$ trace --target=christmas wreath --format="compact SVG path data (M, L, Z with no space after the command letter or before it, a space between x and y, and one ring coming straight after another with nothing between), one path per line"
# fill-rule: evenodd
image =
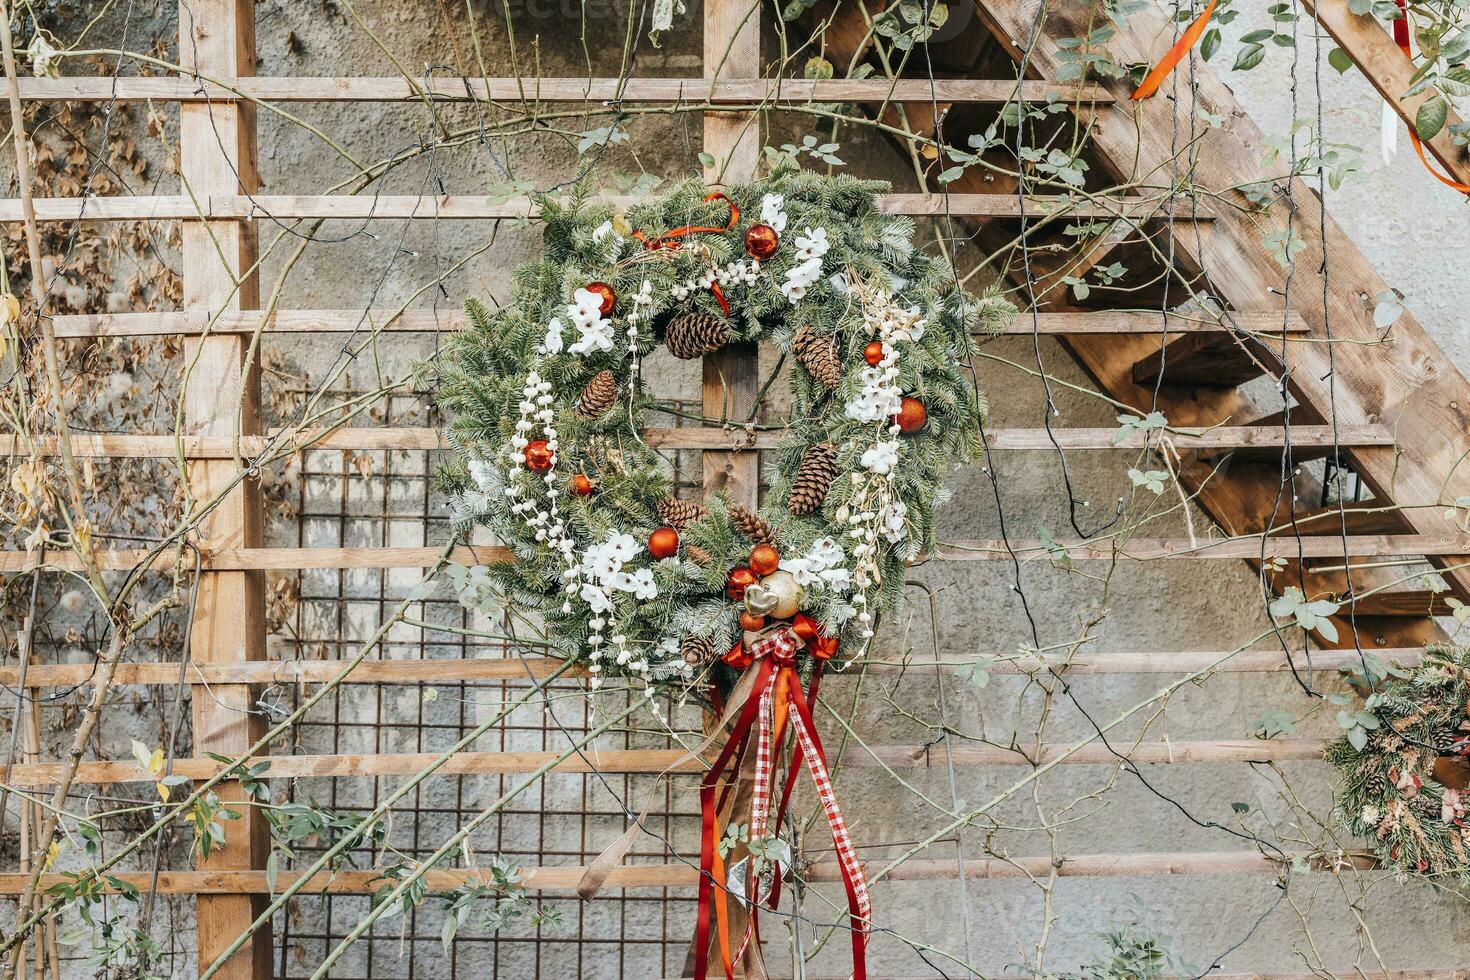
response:
M1470 818L1470 744L1470 650L1432 646L1418 665L1370 696L1363 710L1343 720L1354 723L1348 734L1329 745L1325 756L1341 773L1333 816L1350 832L1374 838L1378 860L1402 875L1453 876L1470 881L1470 844L1466 820Z
M472 300L468 328L451 338L437 365L437 387L458 461L448 473L459 521L485 524L515 557L486 569L508 602L542 620L548 639L566 656L586 661L595 681L615 672L654 683L688 678L721 660L737 670L750 664L747 638L779 622L796 632L803 657L826 659L858 652L879 618L900 602L904 566L934 545L934 512L946 469L979 453L982 400L965 368L976 345L972 333L998 327L1015 309L997 296L973 297L957 286L950 266L915 249L912 221L877 209L880 183L787 169L717 194L695 180L619 214L578 187L568 200L540 199L545 244L540 258L515 272L515 300L492 311ZM718 496L702 503L673 496L669 462L641 437L647 397L641 363L661 343L677 358L695 359L739 340L772 342L791 356L791 413L765 506L758 513ZM754 429L751 419L729 419L730 427Z

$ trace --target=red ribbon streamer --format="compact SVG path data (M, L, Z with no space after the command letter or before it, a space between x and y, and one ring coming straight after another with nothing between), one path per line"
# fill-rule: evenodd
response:
M704 201L722 200L729 206L729 220L724 227L691 225L682 226L651 238L641 230L634 231L631 237L643 242L645 249L650 250L672 249L679 248L690 235L702 233L723 233L734 229L738 224L741 213L737 205L721 192L713 192L705 196ZM730 306L718 283L713 281L709 287L727 319L730 313Z
M843 881L848 897L854 963L853 980L867 980L865 956L871 907L866 880L833 793L825 756L811 714L820 678L820 662L809 693L804 693L795 666L795 653L803 643L791 628L784 626L752 643L749 650L755 658L756 680L728 741L701 784L702 833L695 980L707 980L711 917L718 919L721 958L727 980L733 980L733 962L739 961L752 937L759 943L758 898L751 901L747 929L733 958L730 952L724 871L716 845L718 815L734 785L728 785L716 806L715 787L733 757L750 751L752 735L756 740L756 781L751 826L753 838L768 827L772 772L771 749L778 746L787 723L793 731L792 757L776 814L776 826L784 816L802 763L812 777L829 823ZM769 907L775 908L780 898L780 874L776 874L770 892Z
M1184 32L1161 61L1148 74L1131 96L1132 100L1142 100L1152 96L1172 71L1184 58L1197 42L1205 30L1216 6L1218 0L1210 0L1203 12Z
M1421 140L1414 125L1409 123L1408 129L1411 142L1422 164L1429 173L1443 184L1463 193L1470 194L1470 186L1442 174L1431 164L1426 154ZM1394 41L1406 57L1412 62L1412 55L1407 6L1407 0L1396 0L1401 16L1392 22L1392 30Z

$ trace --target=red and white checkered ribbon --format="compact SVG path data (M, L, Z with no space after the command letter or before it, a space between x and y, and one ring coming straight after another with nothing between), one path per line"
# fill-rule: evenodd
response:
M827 817L838 858L846 872L856 901L859 921L852 925L866 935L871 915L871 906L868 888L862 866L858 859L832 786L830 776L823 758L812 734L808 731L800 711L791 711L790 722Z
M800 686L792 668L800 640L791 629L779 629L751 644L751 652L757 660L770 655L779 666L772 683L760 694L756 739L756 752L750 832L752 842L768 834L774 777L774 704L778 687L789 685L791 695L801 698ZM843 818L819 744L802 719L804 709L787 712L800 755L804 758L829 824L834 845L854 902L855 920L851 926L861 934L861 942L865 944L871 913L871 904L866 879ZM739 963L754 932L754 918L752 914L735 957ZM759 896L750 896L752 907L758 903Z

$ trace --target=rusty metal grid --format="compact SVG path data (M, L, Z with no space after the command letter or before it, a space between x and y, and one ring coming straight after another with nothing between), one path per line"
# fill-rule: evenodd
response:
M679 976L690 944L696 896L687 889L607 890L590 904L566 895L526 893L534 908L560 916L560 923L533 923L530 914L495 931L464 925L446 951L440 941L446 902L431 896L406 916L384 917L341 961L333 975L364 978L461 977ZM303 547L438 545L448 534L448 510L433 485L440 454L421 451L308 451L288 491L295 499L267 532L275 540ZM488 717L485 712L526 689L514 680L423 685L345 684L293 728L274 754L441 752ZM621 774L552 773L517 797L472 839L472 852L483 860L494 854L520 866L584 866L626 828L626 805L643 805L653 790L652 777ZM313 569L296 572L271 584L295 603L290 615L272 623L273 660L348 659L421 575L417 569ZM427 856L458 827L525 777L509 773L432 777L396 806L383 847L361 846L352 851L352 867L368 869ZM371 895L299 895L274 922L276 976L305 977L369 909ZM561 751L596 723L580 682L554 686L551 715L539 700L522 707L472 745L472 751ZM682 855L698 854L698 798L684 775L657 788L645 833L626 862L664 864ZM275 783L276 800L310 801L350 816L367 812L406 777L293 778L285 789ZM506 642L403 626L369 656L375 659L505 658L515 655ZM443 586L415 614L427 623L484 629ZM401 394L386 398L380 424L425 424L424 398ZM635 731L614 731L594 744L599 749L671 748L674 740ZM701 455L687 450L669 455L677 485L692 486ZM293 683L265 691L262 701L290 712L308 692ZM702 721L697 706L664 704L664 711L682 731L697 731ZM282 871L308 865L327 845L295 847L296 861L281 863ZM651 425L688 425L677 414L650 412ZM680 411L698 412L698 403L670 403Z

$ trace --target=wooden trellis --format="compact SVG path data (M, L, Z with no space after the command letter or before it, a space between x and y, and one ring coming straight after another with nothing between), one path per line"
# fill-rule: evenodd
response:
M1330 220L1295 226L1304 243L1290 307L1280 300L1281 272L1260 249L1261 226L1281 219L1130 195L1020 198L1000 180L983 181L971 170L947 189L884 196L888 211L961 220L984 242L1002 222L1038 233L1057 220L1180 223L1180 257L1203 271L1229 312L1213 318L1053 303L1007 328L1015 334L1057 336L1109 396L1126 405L1157 404L1185 461L1179 477L1224 532L1211 539L1133 538L1126 555L1146 559L1284 561L1265 572L1274 583L1312 582L1314 591L1342 594L1341 652L1318 656L1320 668L1351 668L1355 643L1407 661L1436 631L1444 598L1425 591L1380 590L1392 578L1375 559L1419 558L1439 567L1457 597L1470 600L1470 538L1433 503L1468 495L1470 387L1407 312L1395 324L1393 346L1377 345L1370 298L1387 288ZM262 736L251 686L280 680L281 664L266 658L265 570L431 568L443 553L436 547L264 547L259 487L240 477L237 456L278 458L303 450L436 450L440 434L423 426L262 431L258 365L247 360L251 336L375 330L430 332L459 329L461 316L418 309L258 311L256 219L494 220L530 215L525 203L492 204L474 196L257 195L255 117L283 102L521 101L525 92L517 79L254 78L254 0L188 0L178 59L190 74L148 78L21 78L22 100L149 100L179 104L183 195L34 200L37 221L182 221L183 304L175 311L55 316L57 337L180 335L191 360L181 437L125 434L78 437L74 450L84 458L189 458L189 487L200 501L224 497L197 535L202 570L186 677L192 688L194 755L173 765L177 775L202 781ZM1056 4L1036 36L1029 3L976 0L985 36L1034 76L1021 83L969 77L813 81L761 78L760 9L744 0L706 0L703 79L538 79L533 97L542 102L661 102L701 107L712 181L743 181L757 172L763 112L808 101L865 103L892 135L935 136L949 106L1060 98L1092 126L1098 163L1120 182L1133 172L1169 173L1172 108L1165 100L1128 106L1123 88L1056 83L1059 38L1086 34L1082 5ZM138 886L197 897L199 968L215 962L266 906L264 823L246 806L222 850L193 870L117 876ZM292 667L291 681L377 684L528 680L520 662L326 659ZM753 505L758 498L758 454L772 435L728 428L649 430L652 446L702 452L705 488ZM1120 754L1094 743L1057 743L1016 750L883 745L853 763L894 767L1117 764ZM1279 873L1281 860L1246 852L1069 855L1055 869L1060 876ZM1201 107L1230 121L1205 137L1194 180L1214 187L1256 180L1261 136L1218 82L1202 72ZM1071 673L1159 673L1185 679L1215 671L1285 671L1280 653L1140 651L1070 657ZM1357 508L1273 506L1284 453L1292 463L1337 456L1372 488L1373 501ZM1121 751L1131 762L1155 764L1317 759L1320 740L1146 742ZM1349 52L1385 69L1370 75L1397 108L1408 75L1382 31L1348 13L1346 0L1318 0L1322 20ZM271 756L270 777L364 778L419 773L432 754L335 754ZM741 420L756 404L756 359L737 347L705 359L705 415ZM1114 429L997 428L985 434L993 451L1105 451L1119 448ZM1054 870L1050 857L911 861L891 870L889 880L1044 875ZM1013 554L1116 560L1107 542L951 541L936 559L1010 561ZM556 751L460 752L438 771L446 775L529 773L556 761ZM1276 370L1289 348L1292 418L1256 417L1239 386ZM676 864L621 867L608 888L689 888L696 871ZM263 978L275 973L270 928L261 928L218 976ZM681 754L670 749L601 752L599 772L659 773ZM1155 18L1139 13L1135 37L1119 39L1133 61L1151 61L1171 36ZM130 760L87 760L76 780L101 785L153 779ZM23 683L36 691L86 682L88 665L30 665ZM174 684L178 663L124 663L112 679L117 686ZM527 888L564 891L576 885L580 867L525 868ZM0 573L72 567L68 556L0 553ZM307 888L356 895L377 888L370 872L336 872ZM30 761L12 767L14 786L52 785L63 764ZM1072 275L1106 261L1112 245L1090 243L1058 268ZM149 555L121 548L98 554L103 569L132 570ZM865 31L831 31L832 58L845 61L862 53L851 41ZM479 546L454 552L462 562L494 561L504 552ZM1430 143L1446 166L1463 170L1465 161L1443 139ZM0 221L21 221L27 208L20 199L0 201ZM1049 664L1041 655L1028 662L1000 661L993 671L1017 673ZM5 869L0 894L21 893L27 876ZM465 873L433 871L430 886L459 884ZM835 881L835 868L817 863L809 879ZM20 684L21 667L2 667L0 684ZM554 662L533 660L530 679L548 676ZM1318 269L1327 250L1337 273L1324 282ZM924 669L893 662L871 664L875 672ZM2 445L12 455L36 451L13 438ZM573 757L559 771L586 771L586 762Z

